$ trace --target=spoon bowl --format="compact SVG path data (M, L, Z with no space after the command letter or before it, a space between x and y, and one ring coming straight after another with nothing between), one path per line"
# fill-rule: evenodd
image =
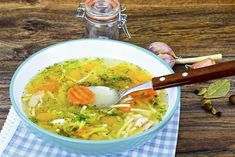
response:
M117 104L120 100L121 97L119 93L114 89L104 86L90 86L89 89L95 94L95 98L93 104L97 106L96 107L100 108L103 107L109 107L111 105Z
M119 92L114 89L104 86L90 86L89 88L95 95L95 99L93 103L95 105L98 107L109 107L113 105L115 105L126 96L131 93L137 91L141 90L148 89L152 88L152 81L149 81L145 83L131 88L129 88L121 92Z

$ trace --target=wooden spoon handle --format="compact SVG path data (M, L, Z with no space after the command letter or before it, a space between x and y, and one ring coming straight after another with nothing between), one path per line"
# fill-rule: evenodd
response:
M226 62L213 65L206 67L193 70L189 70L184 72L178 72L173 74L157 77L156 77L152 79L153 87L154 90L172 87L201 82L211 80L235 75L235 61L228 61L230 62Z

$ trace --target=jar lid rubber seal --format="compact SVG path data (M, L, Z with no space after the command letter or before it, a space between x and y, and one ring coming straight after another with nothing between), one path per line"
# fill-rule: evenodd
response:
M86 10L86 15L91 18L97 20L110 20L116 18L119 13L120 9L120 3L116 0L86 0L85 6Z

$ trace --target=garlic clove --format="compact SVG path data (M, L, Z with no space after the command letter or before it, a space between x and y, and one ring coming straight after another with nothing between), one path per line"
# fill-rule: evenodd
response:
M191 69L196 69L209 66L216 64L214 60L210 58L206 58L208 59L205 59L201 61L191 65L187 65L187 67L189 67Z
M159 54L158 56L163 59L166 63L172 67L175 65L175 58L168 54Z
M149 45L148 49L153 52L157 55L162 54L168 54L175 58L178 58L173 51L166 43L160 42L154 42Z

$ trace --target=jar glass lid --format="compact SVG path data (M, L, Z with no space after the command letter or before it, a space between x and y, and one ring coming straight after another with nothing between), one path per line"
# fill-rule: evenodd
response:
M86 5L85 3L86 9L86 15L90 17L91 18L98 20L109 20L114 18L117 17L118 14L120 9L120 2L119 4L118 0L86 0Z

